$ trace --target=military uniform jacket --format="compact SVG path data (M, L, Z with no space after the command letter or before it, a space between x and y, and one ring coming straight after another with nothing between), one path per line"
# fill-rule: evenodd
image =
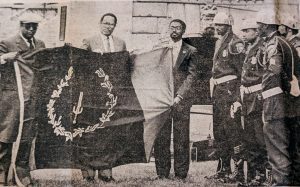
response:
M243 87L249 87L261 84L264 71L263 60L263 43L264 43L263 39L259 38L257 38L255 42L254 42L252 46L249 46L248 50L246 52L246 56L242 68L241 83ZM257 91L252 93L242 93L244 89L241 89L241 97L243 97L242 101L243 107L243 112L247 114L247 115L253 112L262 112L262 100L261 91Z
M266 38L266 44L264 57L263 62L265 67L262 82L262 87L263 91L265 91L276 87L280 87L283 91L283 93L264 99L263 109L264 113L264 120L271 120L278 119L286 117L290 117L299 116L300 111L299 104L299 98L293 98L289 93L291 87L290 82L292 80L291 65L292 60L291 51L294 59L299 61L295 48L289 43L279 36L279 35L276 31ZM298 74L299 72L299 68L295 68Z
M214 55L213 59L212 78L217 79L229 75L233 75L238 76L236 80L229 81L225 83L216 86L213 94L213 98L220 98L220 96L226 99L230 98L230 102L238 100L239 94L240 80L242 68L243 61L245 56L243 52L244 50L244 45L242 41L235 35L231 31L224 35L224 36L220 41L220 39L216 42L216 46Z
M19 120L20 103L19 102L18 91L15 72L13 62L8 62L5 64L1 64L0 67L1 80L0 83L0 142L10 143L15 141L18 132ZM30 65L34 62L34 58L30 58L18 63L20 68L25 104L30 102L30 93L33 82L34 75ZM29 48L23 38L18 33L17 35L6 40L0 41L0 56L6 53L13 52L21 52L28 51ZM38 49L45 48L45 44L40 40L34 38L33 41L35 46L34 50ZM24 121L29 120L33 118L34 113L26 108L27 104L25 107L25 117Z
M296 50L298 54L299 59L300 57L300 37L296 35L293 35L289 40L289 42L293 45Z

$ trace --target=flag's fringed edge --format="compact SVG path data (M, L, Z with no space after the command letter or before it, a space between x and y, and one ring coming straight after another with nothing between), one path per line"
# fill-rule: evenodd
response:
M56 121L56 115L54 105L57 99L60 98L60 94L61 94L64 87L69 86L68 82L72 77L74 70L72 66L68 69L68 73L65 77L64 79L61 79L60 84L57 85L58 90L54 90L52 94L48 104L47 103L48 119L49 119L48 123L51 124L54 129L54 133L58 136L64 136L66 137L66 141L70 140L73 141L73 139L77 136L82 137L83 133L86 133L96 131L94 130L101 128L105 128L104 123L110 121L110 117L112 117L115 113L115 111L113 110L117 103L117 96L114 96L111 92L113 88L113 86L109 80L109 76L105 74L105 72L100 68L95 72L98 76L100 78L104 78L104 80L101 84L101 87L105 88L108 90L107 95L108 96L110 100L106 102L106 106L108 106L108 111L107 109L106 113L102 113L102 115L99 119L100 122L94 125L91 125L85 128L77 128L73 130L73 132L68 131L63 127L61 122L62 116L60 115Z

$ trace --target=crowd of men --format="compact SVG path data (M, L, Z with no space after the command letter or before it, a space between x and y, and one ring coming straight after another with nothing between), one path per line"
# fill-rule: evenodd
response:
M232 17L225 13L218 13L213 20L214 26L210 27L215 29L218 36L213 57L212 77L210 81L210 88L213 105L213 123L214 135L217 145L218 164L215 174L206 178L226 183L238 183L251 186L272 185L300 185L300 130L299 73L300 38L296 35L298 31L293 22L278 22L273 15L260 15L257 20L246 20L241 29L243 34L241 39L233 33L232 24ZM44 43L34 37L38 27L39 20L34 15L20 17L20 31L16 36L0 41L0 73L1 77L0 86L0 185L6 185L11 182L7 180L12 153L12 146L16 139L19 126L20 110L20 87L18 79L22 78L22 88L24 103L25 118L22 137L16 161L16 174L24 185L32 184L30 176L29 159L32 139L34 138L36 125L31 112L30 92L34 78L33 71L27 66L21 69L22 63L15 63L16 58L27 65L33 62L34 58L23 58L28 51L33 51L45 47ZM189 164L189 113L193 96L194 82L202 77L197 73L198 63L202 63L197 56L196 48L188 44L182 40L187 25L180 19L174 19L169 23L170 41L159 46L171 48L173 57L174 95L174 102L170 116L163 126L156 140L154 147L155 161L158 179L169 178L171 163L170 145L172 128L173 128L174 156L174 170L176 179L183 180L188 176ZM126 45L124 41L112 35L117 23L117 18L114 14L108 13L102 16L100 20L100 32L96 35L83 40L82 48L93 52L104 53L126 51ZM98 171L98 179L108 182L114 180L111 169L97 171L95 168L87 168L82 170L84 180L94 181ZM248 165L248 175L244 175L244 160ZM231 170L231 159L235 165Z

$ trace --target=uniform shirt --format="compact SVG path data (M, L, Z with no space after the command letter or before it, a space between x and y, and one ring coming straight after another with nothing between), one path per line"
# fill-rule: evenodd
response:
M216 79L229 75L235 75L239 78L241 74L241 71L244 58L244 54L242 53L244 49L244 45L242 41L235 35L230 31L218 40L216 43L215 51L213 61L212 77Z
M261 38L257 38L253 44L247 47L246 56L243 64L243 68L241 79L241 84L246 87L256 85L261 83L264 69L263 64L263 53L262 49L263 45L263 41Z
M299 58L300 56L300 37L296 35L293 35L292 37L288 39L290 43L294 46L297 51Z
M263 90L264 91L277 87L281 87L282 89L282 83L281 74L283 71L282 66L283 68L283 65L282 50L278 44L277 39L276 37L280 37L277 31L276 31L272 33L264 40L266 41L265 45L265 52L264 56L263 63L265 66L265 72L263 76L262 82L262 86Z

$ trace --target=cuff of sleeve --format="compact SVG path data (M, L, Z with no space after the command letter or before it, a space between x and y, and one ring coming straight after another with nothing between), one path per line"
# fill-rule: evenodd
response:
M2 57L1 55L0 57L0 64L5 64L6 62Z
M181 100L182 99L184 98L180 95L177 95L177 98L178 96Z

